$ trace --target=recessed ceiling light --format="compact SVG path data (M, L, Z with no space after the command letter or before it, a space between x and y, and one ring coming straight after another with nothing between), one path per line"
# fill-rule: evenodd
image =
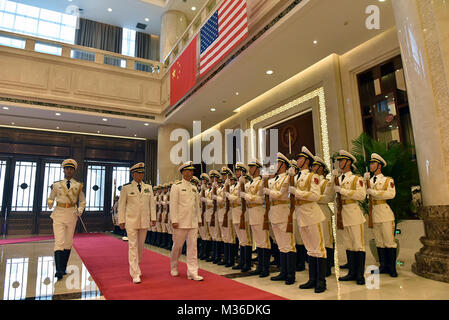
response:
M108 8L108 10L107 8L108 12L112 12L112 8Z
M385 2L387 0L379 0L379 2Z
M55 113L56 116L61 116L61 113L57 113L59 112Z
M100 133L100 131L97 131L97 133Z
M143 125L148 126L149 126L149 123L146 123Z
M239 92L236 92L235 95L239 95Z
M149 18L145 18L145 20L147 23L150 19Z
M13 122L11 122L11 125L15 125L15 123Z
M5 110L9 110L9 107L4 106L3 109Z
M60 129L59 125L58 127L57 125L56 129Z
M106 122L107 121L109 120L106 118L101 119Z
M270 75L273 74L273 70L268 70L267 69L266 74Z
M138 136L136 135L138 134L134 134L134 137Z
M216 108L210 108L211 113L212 112L216 111Z
M197 10L196 9L196 7L194 6L190 9L193 11Z
M314 44L318 44L316 43L319 41L315 40L313 42Z

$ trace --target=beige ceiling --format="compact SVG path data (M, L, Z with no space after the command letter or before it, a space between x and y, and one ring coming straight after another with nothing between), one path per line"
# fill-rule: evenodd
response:
M202 130L209 128L234 114L232 111L333 53L342 54L383 32L395 25L393 12L390 0L383 2L375 0L315 0L307 1L303 0L302 7L298 6L265 34L255 42L188 99L185 103L166 119L166 123L176 123L191 129L193 120L202 120ZM380 9L380 30L368 30L365 26L366 17L365 10L367 6L375 3ZM265 74L269 68L275 73L270 76ZM215 112L210 111L211 106L216 108ZM319 41L315 46L314 40ZM239 92L238 97L234 92ZM203 80L199 79L197 84Z

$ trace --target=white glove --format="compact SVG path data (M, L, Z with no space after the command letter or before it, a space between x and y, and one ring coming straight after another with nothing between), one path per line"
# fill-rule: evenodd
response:
M271 189L267 188L264 188L263 191L264 195L266 195L270 196L271 192Z
M200 198L201 202L207 202L207 198L203 197Z
M217 182L213 182L215 183L212 183L212 188L214 188L218 187L218 186Z
M202 184L201 186L201 190L205 190L206 188L205 184Z
M84 210L83 208L77 208L77 216L79 216L79 218L82 214Z
M296 193L296 189L297 191L296 187L292 186L289 186L288 190L290 194L291 194L295 195Z
M239 183L245 183L245 179L243 175L241 176L240 177L238 180Z
M295 176L296 174L295 168L291 167L288 169L288 175L291 176Z
M366 172L364 175L364 179L367 181L369 181L371 177L369 172Z
M269 179L269 175L270 177L269 173L264 173L262 176L263 180L265 180Z
M241 198L245 198L247 194L246 192L240 192L239 198L240 197Z
M217 195L212 195L212 199L215 200L217 200Z
M341 187L339 186L334 186L334 188L335 192L340 193L341 189Z
M229 199L230 195L230 193L228 192L226 192L224 193L225 197Z
M332 176L334 177L338 177L339 175L339 171L337 169L333 169L335 170L332 170Z
M226 186L230 185L230 180L228 177L225 181L224 186Z
M369 187L366 191L366 193L370 195L374 195L375 191L374 189L370 188Z
M246 201L250 202L251 200L251 196L249 194L245 193L244 197Z

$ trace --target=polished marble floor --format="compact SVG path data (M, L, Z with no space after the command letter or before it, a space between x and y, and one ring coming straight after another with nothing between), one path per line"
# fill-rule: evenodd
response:
M72 250L68 266L68 274L61 282L54 279L53 240L46 241L0 245L0 288L3 293L0 299L7 300L105 300L75 249ZM302 300L322 299L329 300L449 300L449 284L423 278L411 272L414 252L408 252L404 250L401 254L402 259L398 268L399 278L392 278L387 275L366 275L367 285L363 286L358 285L353 282L337 282L334 274L327 278L327 290L320 294L314 294L313 290L299 290L298 285L308 281L308 271L296 272L296 281L294 285L288 286L280 282L272 282L267 277L263 279L208 262L199 260L199 268L234 279L236 281L270 292L289 299ZM146 248L162 254L168 256L169 251L146 244ZM375 261L372 255L367 251L366 266L375 265ZM340 250L339 256L345 261L344 250ZM185 261L185 256L181 256L181 261ZM343 276L348 271L342 270ZM273 275L278 273L273 269ZM115 237L119 236L108 233Z

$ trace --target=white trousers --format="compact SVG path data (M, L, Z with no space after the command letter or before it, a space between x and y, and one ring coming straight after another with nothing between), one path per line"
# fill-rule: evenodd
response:
M346 249L350 251L365 251L364 230L364 224L360 224L358 225L348 226L344 226L346 246Z
M296 252L295 241L294 235L295 234L286 232L287 226L287 222L284 223L272 224L272 227L276 242L281 253Z
M393 221L387 221L389 222L378 223L374 223L374 233L376 245L376 247L385 248L396 248L397 244L395 240L395 222Z
M304 245L307 250L307 254L312 257L323 258L327 258L326 253L324 241L323 230L323 222L299 228Z
M199 233L202 240L211 240L211 237L209 233L208 226L206 222L203 222L203 226L199 226Z
M239 246L250 246L252 245L250 229L249 228L248 221L245 221L245 229L240 229L240 223L233 224L234 229L237 236L239 240Z
M334 246L334 241L332 225L332 221L327 219L324 221L323 222L323 234L325 243L325 247L329 248L333 248Z
M197 247L197 240L198 230L197 228L185 229L181 229L173 229L173 245L170 257L171 270L175 270L178 271L178 261L182 251L183 246L187 239L186 261L187 265L187 274L193 276L198 274Z
M220 223L220 231L222 235L223 242L226 243L232 244L236 242L235 239L234 227L233 227L232 223L228 221L228 227L223 227L222 223L221 225Z
M130 274L133 279L138 276L142 274L139 266L142 256L146 237L147 229L126 229L127 233L129 250L128 252L129 264L129 270Z
M253 240L254 241L257 248L260 248L271 249L269 230L263 230L263 224L259 224L257 225L251 225L252 234Z
M55 241L54 247L54 251L63 250L68 250L72 249L74 232L76 227L77 220L70 222L59 222L53 220L53 230Z

